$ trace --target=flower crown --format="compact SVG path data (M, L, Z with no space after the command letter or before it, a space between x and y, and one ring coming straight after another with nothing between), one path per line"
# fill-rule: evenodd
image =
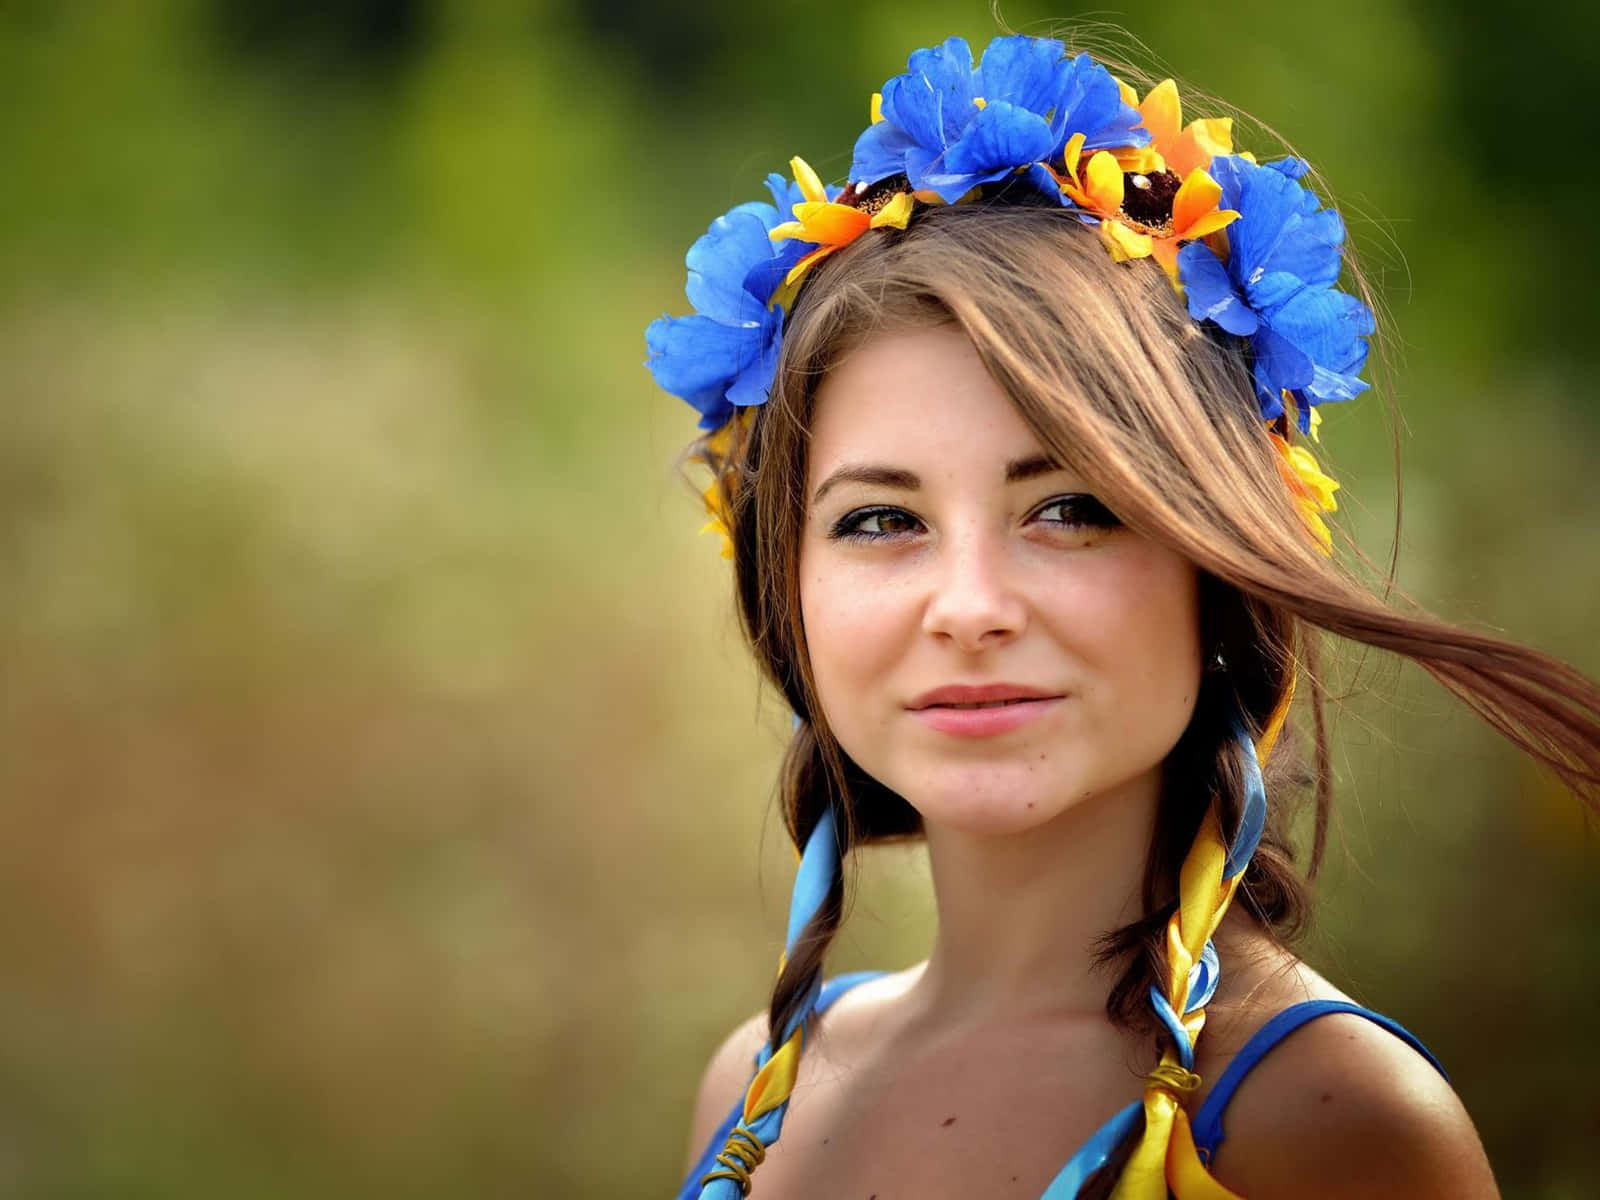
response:
M742 203L715 220L686 256L692 316L659 318L647 328L648 366L659 386L695 407L713 451L726 446L737 415L765 402L774 379L786 314L811 267L874 228L904 229L919 206L980 201L989 189L1023 182L1096 228L1113 260L1155 259L1186 302L1189 315L1244 340L1261 414L1277 452L1283 480L1320 548L1331 554L1331 536L1321 514L1335 511L1338 483L1323 473L1306 446L1291 443L1291 424L1317 440L1318 404L1350 399L1369 387L1359 376L1376 322L1362 300L1337 288L1345 226L1302 182L1309 168L1297 157L1262 163L1233 148L1231 118L1184 122L1176 85L1166 79L1142 98L1085 53L1071 58L1060 41L1019 35L993 39L976 67L963 38L911 54L906 72L891 79L871 99L871 123L856 141L847 188L826 187L803 158L791 159L793 182L768 175L772 203ZM716 482L704 492L712 529L728 532Z

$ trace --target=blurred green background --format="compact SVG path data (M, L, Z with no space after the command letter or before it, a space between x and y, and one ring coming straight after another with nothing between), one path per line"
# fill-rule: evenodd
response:
M677 1187L698 1071L729 1026L764 1003L781 932L790 861L770 801L785 712L758 688L734 626L726 570L672 461L694 422L641 368L645 322L685 308L681 255L711 219L801 152L828 178L843 174L871 92L918 45L997 32L984 3L312 0L0 3L0 634L0 1194L43 1197L660 1196ZM1600 9L1559 0L1504 15L1428 0L1295 7L1261 0L1147 1L1122 19L1179 78L1269 119L1326 173L1391 314L1405 477L1400 586L1439 613L1532 643L1600 676L1596 242L1588 223L1600 176L1583 114L1600 60ZM1509 1197L1598 1194L1596 849L1576 804L1420 675L1372 657L1336 729L1342 808L1310 958L1338 983L1417 1030L1451 1069ZM1389 555L1395 485L1384 399L1328 408L1324 434L1347 528L1380 562ZM932 925L915 853L873 853L834 967L900 966L921 957ZM1075 11L1014 0L1003 16L1028 33Z

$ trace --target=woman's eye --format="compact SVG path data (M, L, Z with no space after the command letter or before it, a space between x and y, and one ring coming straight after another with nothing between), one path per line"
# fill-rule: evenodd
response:
M831 527L830 536L835 539L864 541L916 532L921 523L909 513L895 508L879 507L856 510L845 515Z
M1033 512L1034 517L1048 524L1071 528L1112 528L1121 524L1118 518L1094 497L1079 494L1052 498Z

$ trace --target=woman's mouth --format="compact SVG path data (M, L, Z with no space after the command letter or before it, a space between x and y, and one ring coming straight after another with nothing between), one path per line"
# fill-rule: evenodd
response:
M1052 711L1065 699L1063 695L1028 686L1001 684L974 686L954 686L936 689L919 697L908 708L914 717L929 728L951 736L972 738L995 736L1020 728Z

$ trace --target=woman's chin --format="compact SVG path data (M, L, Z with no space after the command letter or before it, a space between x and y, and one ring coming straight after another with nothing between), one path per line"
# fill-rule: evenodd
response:
M923 817L924 823L971 835L1004 836L1025 832L1050 822L1073 805L1071 787L1043 789L1037 776L1024 771L1010 777L986 773L980 778L967 777L960 781L947 781L935 786L914 789L906 796Z

